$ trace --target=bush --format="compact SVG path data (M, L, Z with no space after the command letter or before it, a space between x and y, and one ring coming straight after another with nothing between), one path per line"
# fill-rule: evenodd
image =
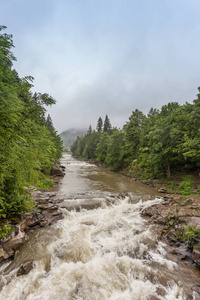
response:
M194 182L193 178L189 175L188 176L184 176L182 177L183 181L179 184L179 189L182 195L188 195L192 194L192 191Z
M8 235L9 234L14 231L14 228L8 225L6 225L0 228L0 238L1 240L6 238Z
M183 240L188 241L189 241L193 244L197 242L199 240L200 236L200 228L197 228L193 226L186 226L185 229L185 231L183 235Z

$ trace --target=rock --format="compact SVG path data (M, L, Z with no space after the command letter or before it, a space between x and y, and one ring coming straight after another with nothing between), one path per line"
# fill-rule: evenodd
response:
M0 247L0 261L1 263L4 259L5 260L9 258L9 256L4 250L1 245Z
M200 218L198 217L190 217L192 218L187 218L187 226L192 226L196 228L196 229L200 229Z
M192 252L192 259L199 267L200 265L200 249L198 249L194 248Z
M28 237L26 233L20 230L20 226L19 228L19 232L15 235L14 231L10 236L8 240L1 242L3 250L7 252L9 252L9 251L14 253L13 249L14 250L15 250L24 244L28 239Z
M167 189L162 187L163 188L159 188L158 191L160 193L166 193L167 191Z
M63 171L64 170L67 168L63 165L59 165L59 169L60 167Z
M37 212L34 212L26 214L23 218L24 219L22 223L20 225L21 230L23 231L29 228L29 227L33 227L39 224L38 216Z
M35 264L34 265L34 260L32 259L25 261L20 267L17 273L17 276L26 275L34 268Z
M52 168L50 174L54 176L59 176L64 177L65 174L62 168L56 167L54 168Z
M25 243L28 239L28 237L26 233L20 230L20 226L18 225L16 232L11 232L13 233L9 235L7 239L0 242L0 262L14 256L16 249L17 249Z
M43 195L46 197L47 196L52 197L56 196L56 193L54 192L47 192Z
M80 211L80 209L86 209L88 210L95 209L102 206L104 203L105 205L105 199L101 198L97 199L85 199L67 200L58 205L62 208L65 208L70 211L73 210Z

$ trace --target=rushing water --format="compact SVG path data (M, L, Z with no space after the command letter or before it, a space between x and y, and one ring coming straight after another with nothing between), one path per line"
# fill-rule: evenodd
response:
M62 162L66 167L66 175L57 189L57 197L65 199L102 199L102 206L94 210L68 211L63 208L64 219L48 228L40 229L32 233L28 242L20 249L20 253L14 261L3 265L0 270L1 288L0 299L17 300L105 300L109 299L116 300L136 300L149 299L153 300L160 299L172 300L177 299L188 299L186 288L192 282L188 275L181 271L176 263L167 259L165 245L157 240L156 228L147 225L147 221L140 216L141 210L155 203L160 203L161 199L156 197L155 192L141 184L135 183L130 179L90 164L72 159L70 155L65 155ZM35 261L35 267L28 275L17 277L16 272L23 261L32 257ZM143 195L151 195L152 200L139 200L140 198L147 199ZM189 299L197 299L194 292Z

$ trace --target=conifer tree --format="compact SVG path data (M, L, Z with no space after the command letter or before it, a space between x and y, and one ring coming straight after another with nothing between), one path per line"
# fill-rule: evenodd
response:
M102 132L103 125L103 121L101 117L99 117L97 124L97 132Z
M108 117L108 115L106 115L104 122L103 132L106 132L111 133L111 129L112 129L111 123Z

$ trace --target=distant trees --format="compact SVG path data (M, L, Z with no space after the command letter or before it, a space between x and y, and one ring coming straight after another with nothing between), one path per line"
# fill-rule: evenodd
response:
M15 58L11 51L13 46L12 35L4 34L0 34L0 138L0 219L15 214L19 214L32 208L32 204L25 186L32 185L40 186L45 179L44 171L47 175L53 164L61 157L62 145L60 138L54 128L50 116L45 117L46 107L56 103L55 99L47 94L36 93L32 95L31 91L33 78L30 76L24 78L20 78L15 70L11 69ZM4 30L6 26L1 26L0 31Z
M111 125L110 121L108 117L108 115L106 115L104 122L103 128L103 132L111 133L112 126Z
M198 88L197 100L196 98L192 104L186 102L184 105L180 105L176 102L171 102L164 106L159 110L152 107L147 115L137 109L132 112L128 122L124 125L122 130L112 128L110 121L107 114L103 125L100 117L97 123L97 131L93 131L89 143L87 137L82 137L81 141L83 148L88 147L93 149L89 157L84 150L79 152L75 142L72 149L73 154L80 156L86 159L90 158L98 161L106 165L113 170L121 170L124 168L134 169L147 174L151 177L155 178L165 176L169 177L180 168L186 167L196 171L200 166L200 98L200 88ZM96 140L93 136L97 136Z
M97 122L97 132L102 132L103 125L103 121L101 117L100 116Z

